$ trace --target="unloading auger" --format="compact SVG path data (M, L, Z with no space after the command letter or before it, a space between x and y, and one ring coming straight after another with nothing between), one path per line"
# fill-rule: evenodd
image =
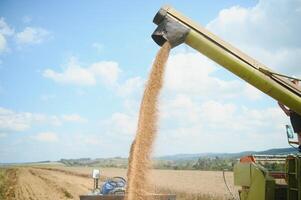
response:
M174 47L180 44L185 43L198 51L210 59L214 61L239 77L276 100L280 102L301 115L301 88L296 86L279 74L274 72L270 69L221 39L204 28L183 15L172 7L166 6L161 8L154 18L153 22L159 26L157 28L152 35L153 40L159 45L162 46L167 41Z
M301 115L301 88L293 84L288 80L288 76L282 75L275 72L221 39L204 28L183 15L172 7L166 6L158 11L154 18L153 22L158 25L152 36L155 42L161 46L167 41L174 47L183 43L185 43L190 46L236 75L245 81L254 86L277 101L285 105L297 113ZM241 158L239 162L234 167L234 181L235 185L240 186L239 195L239 199L244 200L301 200L301 157L299 153L294 155L281 156L273 155L252 155ZM261 166L260 162L270 162L268 161L286 162L286 168L284 172L271 172ZM288 138L292 137L291 129L287 129ZM277 179L283 179L282 184L278 183Z

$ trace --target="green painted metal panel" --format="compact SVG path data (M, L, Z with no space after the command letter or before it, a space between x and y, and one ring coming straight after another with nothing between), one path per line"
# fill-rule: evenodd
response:
M234 167L234 184L237 186L248 186L248 188L251 184L251 164L249 163L237 163Z
M224 49L201 34L192 29L191 29L188 34L186 38L185 43L203 54L212 60L224 67L244 80L257 88L268 95L286 105L290 108L301 114L301 97L277 83L273 79L261 72L257 69L251 67L240 59L231 54Z
M256 167L255 167L253 163L252 162L251 168L251 172L252 176L251 177L251 183L249 191L247 200L265 200L265 177L262 171Z
M259 165L255 163L237 163L234 167L234 184L238 186L242 186L242 188L240 194L240 199L243 200L274 200L275 198L275 181L273 178L269 176L266 170Z
M297 155L291 155L287 157L287 164L286 168L287 178L288 187L287 196L287 200L301 200L301 157Z

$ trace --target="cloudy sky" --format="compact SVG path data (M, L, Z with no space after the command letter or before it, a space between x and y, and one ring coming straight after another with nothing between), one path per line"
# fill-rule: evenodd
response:
M300 60L301 54L301 0L269 0L180 1L172 0L168 2L157 0L146 3L141 1L50 1L44 4L40 1L16 1L1 0L0 5L0 162L16 162L46 160L56 160L63 158L127 156L130 144L134 137L142 91L152 62L159 47L152 41L150 36L155 27L151 20L160 7L168 3L221 37L276 71L290 75L301 76ZM160 110L159 133L154 153L158 155L181 153L221 152L234 152L248 150L263 150L269 148L287 147L284 125L290 122L279 109L276 102L185 45L181 45L172 50L166 71L165 82L160 101Z

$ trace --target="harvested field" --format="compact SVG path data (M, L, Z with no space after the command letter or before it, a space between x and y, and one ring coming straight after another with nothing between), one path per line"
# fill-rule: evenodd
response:
M17 174L18 170L14 168L0 168L0 199L13 199L15 196L15 191L13 186L17 184Z
M6 199L14 199L19 200L27 199L32 200L79 199L79 195L88 193L93 188L93 181L90 177L92 168L78 167L42 167L20 167L9 171L13 181L10 184ZM211 199L229 199L229 195L224 184L222 177L222 172L200 171L162 170L152 170L150 177L152 182L155 186L156 191L161 192L177 193L177 200L192 199L204 200ZM126 177L127 169L105 168L101 170L102 175L101 179L102 181L106 179L106 177L119 176ZM229 171L227 174L227 180L232 189L233 187L233 174Z

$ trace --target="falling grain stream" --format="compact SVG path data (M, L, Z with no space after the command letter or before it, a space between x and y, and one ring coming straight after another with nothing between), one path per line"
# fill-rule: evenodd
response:
M148 175L151 163L150 159L152 151L153 144L156 137L157 129L158 110L157 107L158 99L163 83L163 78L166 64L169 54L171 47L167 41L161 48L157 54L156 58L153 64L149 77L149 79L146 85L141 104L137 129L136 136L134 142L132 143L129 160L128 179L127 193L126 200L141 200L145 199L145 195L151 191L148 191L149 186Z

